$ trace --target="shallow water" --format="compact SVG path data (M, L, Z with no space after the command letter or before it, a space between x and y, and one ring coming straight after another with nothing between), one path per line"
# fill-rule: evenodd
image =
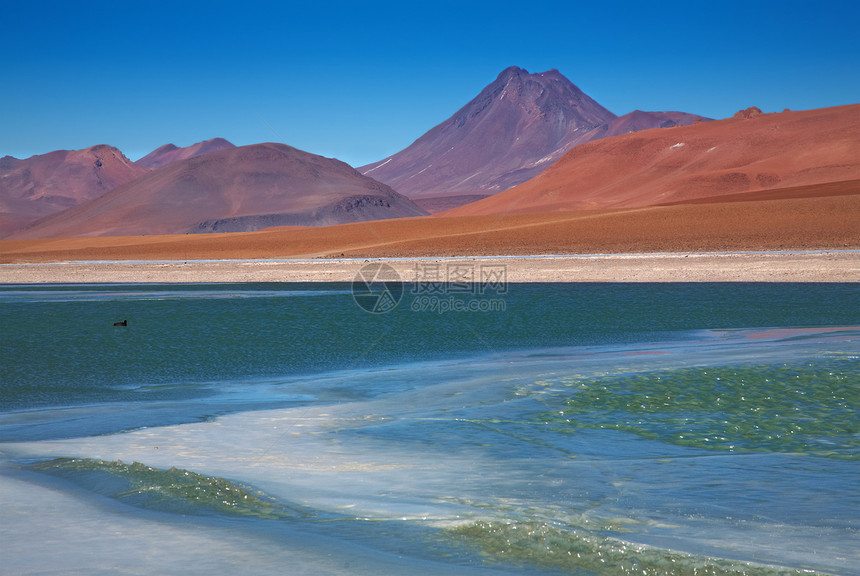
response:
M0 511L1 564L10 574L244 573L383 574L531 573L536 574L791 574L807 570L836 574L859 574L860 474L860 288L856 285L509 285L503 311L438 314L412 310L407 297L392 314L369 314L354 304L348 285L282 285L94 286L2 287L3 379L0 388Z

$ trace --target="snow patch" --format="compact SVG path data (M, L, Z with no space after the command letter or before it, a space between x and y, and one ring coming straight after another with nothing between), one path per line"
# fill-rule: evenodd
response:
M431 164L426 167L420 171L409 176L406 180L407 182L413 178L419 175L428 169L433 165Z
M375 170L385 165L390 162L392 159L391 157L384 162L373 168L366 171L361 174L366 175Z
M555 156L552 154L550 154L532 163L532 166L537 166L552 160Z
M476 172L470 176L460 181L457 185L463 184L464 183L478 176L483 172L479 171L477 172Z

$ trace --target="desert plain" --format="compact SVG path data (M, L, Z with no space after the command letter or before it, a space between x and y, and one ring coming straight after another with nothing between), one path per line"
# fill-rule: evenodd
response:
M700 199L669 205L635 208L407 218L318 227L282 227L242 233L121 236L0 240L0 283L78 282L231 282L264 281L351 281L364 263L384 258L406 282L415 278L416 270L429 262L463 262L505 265L509 282L644 281L860 281L860 181L849 181Z

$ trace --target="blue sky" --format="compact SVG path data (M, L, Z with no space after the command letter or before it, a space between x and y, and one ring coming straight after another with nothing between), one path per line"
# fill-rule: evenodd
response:
M634 2L554 2L374 2L218 2L33 2L0 3L0 154L22 158L59 149L76 149L102 143L115 145L134 160L168 141L183 147L218 135L241 145L274 140L360 166L400 150L461 107L509 65L518 65L534 73L556 68L602 105L619 115L634 110L677 110L721 118L754 104L767 112L860 103L860 1Z

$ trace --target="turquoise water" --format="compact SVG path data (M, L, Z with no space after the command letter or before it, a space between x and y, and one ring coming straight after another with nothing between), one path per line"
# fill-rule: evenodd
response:
M0 539L0 566L14 574L193 573L315 574L797 574L802 573L859 574L860 463L860 284L509 284L503 292L444 296L499 304L441 312L424 307L407 285L401 303L388 314L370 314L356 304L349 284L280 284L0 286Z

